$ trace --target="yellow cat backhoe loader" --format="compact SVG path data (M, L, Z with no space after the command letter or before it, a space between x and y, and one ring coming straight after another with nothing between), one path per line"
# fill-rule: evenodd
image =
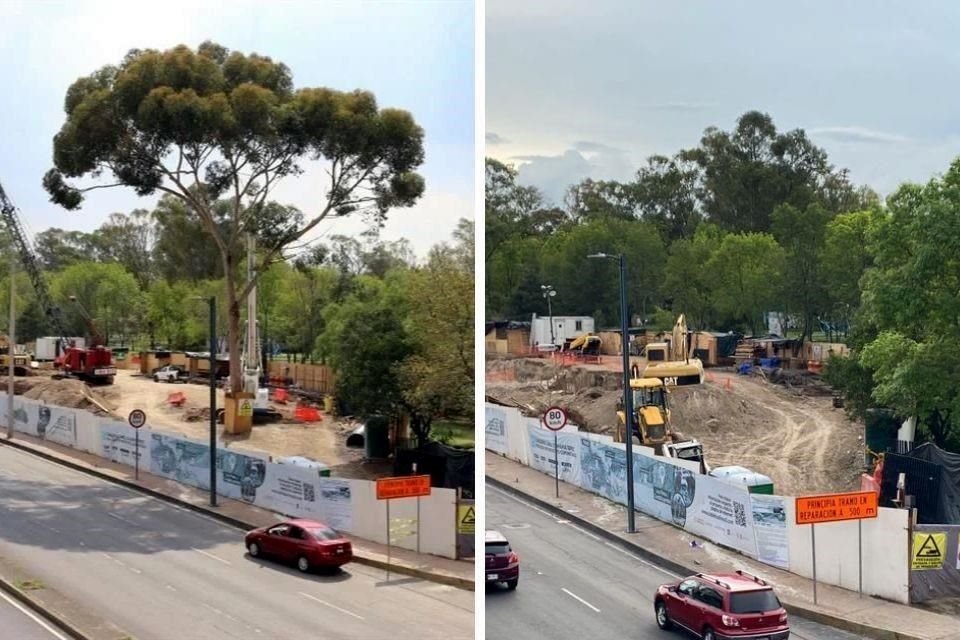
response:
M642 378L652 378L661 380L666 386L703 384L705 379L704 368L701 360L697 358L691 358L688 332L684 315L680 314L674 326L670 342L651 343L646 346L645 353L648 363L642 374Z

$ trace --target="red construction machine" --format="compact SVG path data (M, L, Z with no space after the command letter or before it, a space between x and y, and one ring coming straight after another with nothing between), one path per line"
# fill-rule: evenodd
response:
M90 384L108 385L113 384L116 371L111 350L104 346L104 340L90 315L75 296L70 296L70 300L76 304L82 318L86 324L90 342L87 347L77 347L72 341L65 345L62 355L54 361L61 377L72 377L80 379Z
M116 371L111 350L103 346L103 339L90 316L74 295L69 298L77 304L90 336L90 346L78 347L71 341L67 341L60 309L53 303L36 256L18 215L17 210L0 185L0 225L6 227L15 248L36 292L38 301L44 310L53 329L60 338L57 345L55 362L58 372L57 377L68 377L81 379L90 384L113 384Z

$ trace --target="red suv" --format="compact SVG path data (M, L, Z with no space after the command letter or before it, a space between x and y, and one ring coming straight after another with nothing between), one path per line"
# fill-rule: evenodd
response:
M659 627L665 630L675 625L689 631L704 640L729 639L764 640L786 640L790 633L786 612L770 585L760 578L742 571L731 574L697 574L677 583L659 586L654 601L656 620Z
M485 531L486 585L494 585L498 583L505 583L510 591L515 590L518 584L520 571L518 555L512 549L509 542L499 531Z

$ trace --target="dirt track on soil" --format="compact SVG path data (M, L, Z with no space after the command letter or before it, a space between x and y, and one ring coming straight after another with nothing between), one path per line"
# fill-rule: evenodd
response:
M674 429L703 443L709 464L713 467L739 465L771 477L779 495L799 495L858 489L862 460L862 425L848 419L842 409L834 409L830 396L801 394L758 378L711 370L705 385L672 388L668 400ZM555 367L544 361L498 361L488 362L487 394L502 400L520 403L536 413L556 403L570 412L572 422L591 432L612 433L619 394L619 372L601 373L595 368Z

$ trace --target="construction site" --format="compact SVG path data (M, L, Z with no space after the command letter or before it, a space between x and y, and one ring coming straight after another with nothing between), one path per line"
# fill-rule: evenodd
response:
M642 356L630 356L631 386L634 392L634 441L654 447L658 453L703 461L708 469L739 467L770 479L771 491L784 496L857 490L864 467L864 426L849 419L828 386L810 371L756 366L718 366L705 368L699 359L672 353L663 354L664 343L654 343L641 350ZM539 418L548 407L559 406L581 431L609 435L623 443L623 359L568 350L530 355L491 354L488 349L485 393L489 402L515 407L531 418ZM570 344L588 344L589 340L574 341Z
M215 379L218 437L228 445L261 451L276 457L294 457L322 463L337 476L370 479L391 470L390 453L410 439L404 424L363 424L350 417L336 417L332 395L334 388L333 374L324 367L319 386L314 372L307 376L309 384L304 385L288 375L271 375L277 368L289 375L290 366L272 368L264 356L258 324L256 286L246 300L242 348L243 392L225 393L230 359L221 340L212 365L209 352L196 354L144 352L120 360L103 337L95 321L75 296L69 296L69 303L86 325L86 336L70 336L63 320L63 310L54 302L31 241L14 206L0 185L0 210L2 221L21 269L26 272L37 300L55 334L25 343L16 340L12 319L10 335L0 335L0 382L7 391L10 381L6 374L13 368L15 394L57 406L83 409L125 421L135 408L146 412L148 424L198 440L208 439L211 428L210 378ZM254 271L255 240L250 236L248 246L248 278Z

